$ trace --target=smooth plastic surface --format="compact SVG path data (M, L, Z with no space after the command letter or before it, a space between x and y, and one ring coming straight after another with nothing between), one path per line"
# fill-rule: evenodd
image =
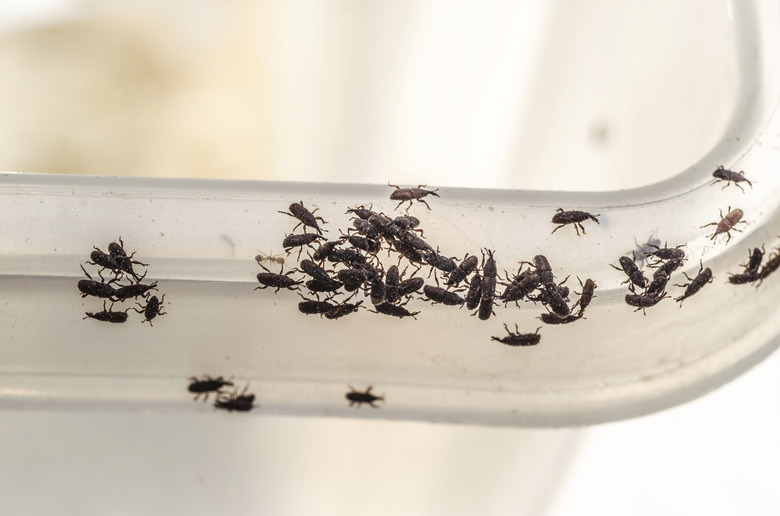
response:
M499 269L515 270L518 262L544 253L559 277L593 278L599 287L584 319L565 326L543 326L536 318L544 308L525 302L521 308L498 306L495 317L484 323L464 310L413 300L407 308L421 311L418 320L400 320L363 311L333 322L297 312L298 296L291 292L254 291L257 252L279 254L296 221L277 212L296 200L319 208L331 238L350 224L344 210L362 203L390 213L395 205L386 186L133 179L5 174L0 180L0 209L5 225L1 240L2 316L0 323L1 407L23 407L209 411L186 393L186 379L194 374L233 375L259 396L257 413L330 415L535 426L588 424L640 415L686 401L719 386L762 359L777 346L780 326L776 307L780 278L771 277L758 289L727 284L727 272L738 272L751 247L778 246L780 183L777 172L780 127L776 115L777 8L765 3L755 12L739 11L741 31L753 30L757 39L741 49L742 101L721 144L693 168L669 181L638 190L593 194L441 189L430 212L418 205L410 211L421 219L427 241L452 257L494 248ZM158 280L169 312L151 328L136 318L121 326L82 319L85 311L100 311L100 300L79 298L76 283L94 245L103 248L119 237L148 266L148 280ZM684 282L681 273L696 274L700 259L714 271L715 281L681 306L668 299L641 315L624 303L624 276L608 265L650 239L686 245L687 263L671 282ZM578 238L570 226L551 235L551 218L557 207L600 213L600 225L586 222L588 234ZM347 383L361 387L371 384L388 398L382 410L353 410L343 400ZM709 240L713 227L701 229L729 206L742 208L748 224L742 232ZM542 325L540 346L512 349L489 340L504 333L503 322L529 332ZM720 164L745 172L755 185L744 192L709 184L712 171ZM682 295L683 288L669 287L670 295Z

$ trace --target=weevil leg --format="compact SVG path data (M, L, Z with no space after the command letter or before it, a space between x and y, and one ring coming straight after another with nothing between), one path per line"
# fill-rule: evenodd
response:
M418 199L418 201L422 203L426 206L428 210L431 210L430 206L428 205L426 201L422 199ZM411 200L410 203L411 205Z

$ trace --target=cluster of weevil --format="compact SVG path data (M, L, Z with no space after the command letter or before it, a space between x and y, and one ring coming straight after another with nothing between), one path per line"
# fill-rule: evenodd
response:
M91 260L87 264L100 267L97 273L101 281L97 281L81 266L82 270L88 279L83 279L78 282L77 286L83 298L90 296L103 298L103 310L99 312L86 312L84 319L91 318L99 321L113 323L125 323L128 318L127 312L132 309L145 316L142 322L149 322L152 327L152 321L155 317L165 315L163 308L164 294L161 300L147 292L157 288L157 282L142 284L147 272L140 276L135 271L133 265L139 265L145 267L149 265L133 259L135 252L128 256L124 249L124 242L119 237L119 243L113 242L108 245L108 254L95 246L90 256ZM138 308L128 308L123 311L113 311L113 305L117 302L122 302L140 297L146 301L145 306L137 302ZM107 268L115 277L107 281L101 273ZM128 279L129 283L125 285L118 283L122 279ZM112 302L110 307L106 309L106 299Z

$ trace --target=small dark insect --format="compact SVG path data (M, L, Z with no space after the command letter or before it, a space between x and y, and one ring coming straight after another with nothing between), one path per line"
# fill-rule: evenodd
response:
M394 239L392 242L394 249L399 252L401 256L413 263L422 264L424 260L422 252L404 240L400 239ZM399 264L400 262L400 256L399 258Z
M371 283L370 292L370 300L375 306L384 304L386 296L386 289L384 279L382 274L377 274L379 275L375 276Z
M128 317L127 310L114 312L110 310L113 308L113 302L110 308L106 310L106 301L103 302L103 311L95 313L85 312L86 316L82 319L92 318L102 322L119 323L125 323Z
M141 281L132 268L134 264L144 266L149 266L141 262L132 260L132 259L136 252L134 252L128 256L123 248L124 244L121 237L118 239L120 243L113 242L108 245L109 257L117 266L121 270L133 276L137 281ZM99 249L95 247L96 252L103 253ZM95 252L91 256L94 260Z
M270 261L282 265L284 264L284 257L280 256L276 256L264 254L265 253L261 253L255 256L255 260L260 264L266 261Z
M741 209L737 209L731 210L730 206L728 207L729 213L724 217L721 210L720 213L721 218L720 222L713 222L700 227L704 228L711 225L716 225L717 227L716 232L709 237L713 241L719 234L726 233L728 237L727 239L727 243L730 241L731 235L730 231L733 230L738 232L742 232L734 227L739 223L747 223L741 220L744 214Z
M94 280L91 277L82 266L81 267L85 274L90 279L86 280L79 280L77 286L83 297L92 296L110 299L112 301L117 301L116 296L117 290L113 288L110 284L116 281L116 279L110 280L107 283L103 281L99 282ZM98 275L103 279L98 271Z
M313 214L320 208L317 208L312 212L305 208L302 201L298 203L294 203L289 206L290 212L279 211L279 213L286 214L299 220L299 224L294 227L293 231L298 228L302 224L304 227L304 234L306 231L306 227L311 227L315 229L318 234L322 235L322 231L318 225L317 220L321 221L325 223L324 219L321 217L315 217Z
M749 259L748 263L744 265L746 274L757 273L761 265L765 251L762 246L762 249L754 248L751 254L749 254Z
M373 408L380 408L374 404L379 401L385 402L385 396L377 396L371 393L373 387L369 386L365 392L357 391L354 387L347 385L350 390L344 397L349 401L349 406L351 407L356 404L358 409L363 403L367 404Z
M153 326L152 321L157 315L162 316L168 314L162 310L165 295L164 294L160 300L155 296L151 296L148 301L145 307L139 303L136 303L141 309L134 308L135 312L144 314L145 318L143 322L150 322L150 326Z
M464 257L464 259L450 274L446 284L449 286L454 286L462 281L477 268L479 264L479 260L476 256L473 255Z
M327 271L323 268L319 266L311 260L306 259L300 262L300 267L302 271L315 279L322 281L330 281L331 279Z
M269 287L276 288L275 294L282 288L293 290L293 286L297 291L297 285L303 284L303 281L296 281L288 275L295 273L294 269L283 274L278 274L270 272L265 266L260 265L266 272L257 273L257 280L262 285L255 288L257 289L264 289ZM282 272L283 268L279 271Z
M139 283L123 286L117 289L114 296L119 300L124 300L144 295L148 290L157 290L157 283L156 281L148 285Z
M94 247L95 250L91 253L90 257L92 261L86 263L103 267L102 271L107 268L111 270L117 276L123 272L118 262L96 247Z
M325 301L311 300L301 296L304 301L298 303L298 308L300 312L307 315L324 314L336 308L337 305Z
M384 237L388 239L391 239L399 235L402 229L394 224L392 220L387 217L383 214L375 214L368 218L369 224Z
M324 314L326 319L337 319L350 314L358 310L363 301L360 301L354 304L346 303L340 304L329 310Z
M592 279L587 279L584 285L578 277L578 280L582 288L582 292L577 295L581 296L575 304L575 306L579 305L579 315L583 314L585 309L590 303L593 297L596 297L593 295L597 286Z
M553 233L562 227L569 224L573 224L579 237L579 230L581 230L584 235L586 230L580 222L590 219L594 221L598 224L600 224L597 218L600 214L593 215L587 212L581 211L565 211L561 208L557 208L557 213L552 217L552 222L559 225L551 232Z
M224 393L218 393L217 398L214 403L214 407L219 409L226 410L230 412L235 411L250 411L254 406L255 394L245 394L248 388L248 384L239 396L236 389L232 394Z
M744 175L744 171L737 172L726 169L722 166L719 166L712 174L715 179L710 184L714 184L721 181L725 181L726 183L722 190L729 186L732 182L744 192L744 188L738 183L743 182L747 182L752 189L752 184Z
M367 280L367 275L365 270L361 269L344 269L337 272L337 277L344 285L344 289L348 292L353 292L362 286Z
M377 254L381 249L381 241L356 235L345 235L340 238L348 241L353 247L367 252L371 254Z
M506 304L513 301L518 301L529 294L541 284L540 274L532 273L531 274L517 275L510 285L508 285L503 294L498 298L503 300Z
M356 268L366 264L366 257L357 250L355 249L348 248L346 249L334 249L328 257L328 261L334 263L343 263L351 267Z
M414 277L407 279L400 282L398 289L399 297L408 296L420 290L424 285L424 279L419 277Z
M478 271L471 279L469 289L465 297L466 307L469 310L473 310L477 308L481 300L481 292L482 278Z
M449 306L463 305L464 299L455 292L448 291L442 288L429 285L425 285L423 289L424 293L430 301L432 301L434 304L439 303Z
M759 281L755 288L757 288L761 285L764 279L777 270L780 266L780 251L773 254L765 265L761 269L758 277Z
M442 271L446 273L452 272L457 266L453 259L447 257L439 254L438 249L436 252L430 251L422 253L425 262L432 267L429 272L428 278L434 272L434 268ZM438 285L438 278L436 278L437 283Z
M196 394L193 400L197 400L201 394L205 394L204 398L204 402L208 400L209 393L213 392L217 392L222 388L227 386L231 387L235 385L230 380L226 380L221 376L214 378L207 375L200 379L196 377L190 377L190 384L188 388L188 391Z
M660 269L655 275L654 273L653 279L647 287L644 295L654 297L664 291L668 282L670 278L664 269Z
M349 231L353 229L365 237L374 240L379 239L381 235L379 230L376 229L368 220L358 219L354 219L353 224L354 228L347 229ZM380 217L378 214L374 213L370 216L375 217Z
M323 261L328 258L333 251L334 251L335 247L343 243L343 241L339 240L329 241L321 243L312 256L312 259L319 262Z
M420 251L425 251L432 252L433 248L424 240L411 231L405 230L401 234L400 232L399 237L404 240L404 242L408 244L414 248Z
M299 259L303 247L308 245L321 238L325 238L315 234L302 234L292 234L285 237L283 241L283 246L288 256L294 247L300 247L297 259Z
M679 287L687 287L683 295L675 299L675 301L679 301L681 308L683 300L695 294L705 285L713 281L713 276L710 268L704 268L702 263L700 260L700 269L696 277L692 279L685 273L683 273L689 281L690 283L683 285L675 285Z
M620 256L619 261L620 267L610 265L617 270L622 270L628 277L632 284L642 288L646 288L646 280L645 278L633 260L626 256Z
M123 241L121 237L119 237L119 243L113 242L108 245L109 254L112 259L116 259L118 257L127 257L126 250L125 252L124 247Z
M390 186L397 189L391 193L390 198L392 200L400 200L401 202L394 208L397 209L405 202L409 201L409 206L406 211L412 206L412 201L416 200L426 205L429 210L431 209L427 202L422 199L428 195L440 196L436 193L439 189L433 190L427 190L423 189L426 185L420 185L415 188L401 188L398 186L387 183Z
M487 260L485 259L485 255L483 251L482 279L481 284L481 300L489 300L492 302L495 296L495 291L497 279L497 268L494 256L494 251L485 248L487 255Z
M416 319L416 315L420 313L419 311L415 312L410 312L402 306L386 303L382 303L375 306L375 313L379 313L395 317L401 318L409 316Z
M554 275L550 264L548 260L545 256L541 255L534 256L534 263L531 265L534 265L536 269L536 273L539 274L541 283L545 285L550 284L554 282Z
M514 333L509 330L505 323L504 327L509 336L501 338L493 336L492 335L491 340L497 341L510 346L532 346L537 345L540 341L541 336L538 333L541 327L537 328L536 333L519 334L518 324L515 324L515 331Z
M365 273L367 280L371 281L380 274L380 271L370 263L365 263L363 264L359 264L355 266L355 269L361 270Z
M318 279L314 279L306 282L305 284L307 289L308 289L312 292L335 292L343 286L343 283L339 281L331 279L324 281Z
M671 258L655 271L653 275L654 278L663 273L670 277L673 272L682 265L684 259L678 258Z
M359 219L366 220L375 213L372 210L373 205L366 209L364 205L361 205L356 208L352 208L348 209L345 213L346 214L352 213L356 215Z
M478 307L477 315L479 319L484 321L489 319L491 315L495 315L493 308L495 304L492 298L486 299L482 298Z
M560 317L567 317L570 313L570 308L554 283L545 285L544 284L543 300L556 315Z
M760 277L760 272L751 272L753 273L734 274L729 276L728 281L733 284L740 284L751 283L757 281Z
M389 267L385 275L385 301L388 303L396 303L399 298L399 292L400 276L398 267L394 265Z
M541 320L546 324L556 325L563 324L567 324L575 321L581 318L584 318L581 312L576 315L572 314L565 317L559 317L553 313L547 312L543 312L539 318Z
M680 259L681 261L685 256L685 252L679 247L683 247L685 244L673 248L663 247L663 248L651 244L647 244L651 247L657 250L648 254L660 260Z
M637 307L636 311L642 310L646 316L645 308L654 306L666 297L670 297L664 292L662 292L656 296L652 296L641 294L627 294L624 299L629 306Z
M398 216L393 219L393 223L400 228L407 230L411 230L416 231L420 233L420 235L424 237L423 229L417 229L420 224L420 220L418 218L408 215L404 216Z

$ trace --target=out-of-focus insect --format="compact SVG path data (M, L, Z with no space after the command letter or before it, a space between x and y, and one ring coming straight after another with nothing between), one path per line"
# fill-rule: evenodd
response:
M223 410L230 412L235 411L241 411L243 412L252 410L254 407L255 394L246 394L248 388L248 384L241 393L240 396L235 389L231 394L221 392L217 394L217 398L214 403L214 407Z
M380 408L375 403L379 401L385 402L385 398L384 395L379 396L372 394L372 386L368 387L365 392L357 391L354 387L347 385L350 390L344 397L349 401L349 407L356 405L358 409L363 404L367 404L373 408Z
M214 378L207 375L202 378L190 377L190 384L188 387L188 391L195 394L194 400L196 400L202 395L204 395L204 402L208 400L209 393L214 392L219 392L220 389L227 386L232 387L234 385L231 379L226 380L221 376Z

